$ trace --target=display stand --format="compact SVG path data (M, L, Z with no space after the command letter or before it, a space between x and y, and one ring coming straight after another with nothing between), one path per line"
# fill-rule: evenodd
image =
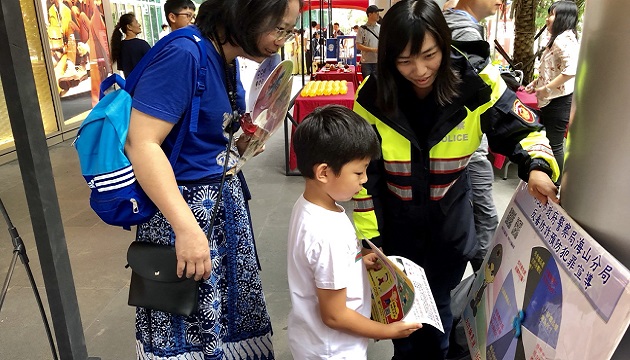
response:
M354 36L343 36L339 35L336 39L338 42L338 60L344 64L351 65L356 65L357 61L356 37Z
M29 261L24 244L17 230L12 223L1 199L0 200L0 210L7 224L9 233L11 237L13 246L13 255L4 284L1 292L0 293L0 311L1 311L4 300L7 294L9 285L18 257L19 257L24 266L40 312L48 339L52 354L54 360L58 360L55 344L52 337L51 331L43 305L43 304L34 279L33 274L29 265Z

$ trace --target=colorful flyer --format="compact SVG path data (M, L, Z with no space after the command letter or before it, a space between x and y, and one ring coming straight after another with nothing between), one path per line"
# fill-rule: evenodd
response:
M368 271L368 277L372 292L372 318L376 321L387 324L397 321L416 322L430 325L444 332L440 317L424 271L421 267L406 258L398 256L386 256L370 241L366 240L370 246L378 256L382 265L381 269Z

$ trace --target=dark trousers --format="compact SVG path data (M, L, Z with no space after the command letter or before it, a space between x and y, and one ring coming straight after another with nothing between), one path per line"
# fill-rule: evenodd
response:
M435 254L423 265L429 282L444 329L444 333L425 323L421 329L412 333L408 338L392 340L394 345L394 355L392 360L444 360L448 350L449 344L449 337L453 321L453 315L450 308L451 298L451 291L461 281L468 261L443 254Z
M563 143L569 120L572 97L572 93L558 98L552 99L550 103L542 108L541 109L541 122L545 127L546 131L546 135L549 140L552 151L560 169L560 176L562 175L564 160L564 152ZM559 185L561 177L557 180Z
M471 160L468 165L473 197L473 209L475 221L476 238L479 244L479 250L470 262L474 271L479 270L486 255L495 232L498 225L498 217L492 194L492 190L494 175L491 163L485 158L481 160Z
M361 65L361 69L362 75L364 79L368 77L369 75L374 74L376 73L377 69L377 64L375 63L363 63L362 61Z
M419 200L417 205L412 203L399 204L393 200L385 206L384 219L388 226L384 228L383 249L386 254L403 256L423 267L443 325L444 333L426 324L407 338L393 340L394 350L393 360L441 360L445 358L449 347L449 337L453 322L453 315L451 309L451 292L461 281L468 261L478 250L477 242L475 238L475 228L469 177L467 169L441 200L423 204Z
M311 74L312 72L313 57L312 52L311 50L307 50L305 56L306 60L307 74Z

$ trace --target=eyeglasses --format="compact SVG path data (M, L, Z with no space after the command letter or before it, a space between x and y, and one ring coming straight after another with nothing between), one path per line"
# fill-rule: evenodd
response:
M284 29L277 27L276 26L275 33L272 31L271 35L273 33L275 37L275 41L279 41L284 42L288 41L290 38L294 36L293 31L293 29Z
M195 20L196 16L194 13L184 12L180 13L173 13L174 15L181 16L186 16L189 20Z

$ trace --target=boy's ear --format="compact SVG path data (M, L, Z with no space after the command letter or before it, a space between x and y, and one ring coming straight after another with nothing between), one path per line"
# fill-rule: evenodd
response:
M332 175L332 171L328 164L325 163L321 163L314 166L314 176L315 180L316 180L323 183L327 183L328 181L328 177Z
M167 18L169 25L175 23L177 19L177 15L176 15L173 13L169 13Z

